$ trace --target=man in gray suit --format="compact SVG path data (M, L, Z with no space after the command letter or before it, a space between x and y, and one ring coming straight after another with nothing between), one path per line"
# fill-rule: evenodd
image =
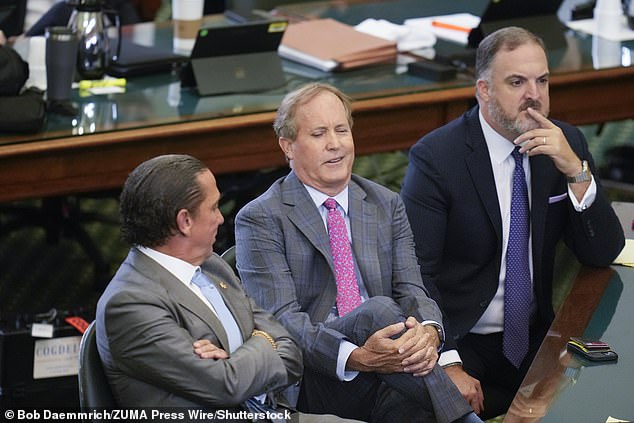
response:
M300 378L302 371L301 352L288 333L271 314L263 310L247 297L231 267L212 251L218 227L224 222L218 206L220 196L214 176L202 162L187 155L168 155L154 158L139 165L130 175L123 188L120 207L123 236L133 247L98 302L96 324L98 349L117 403L122 406L203 408L214 413L217 421L249 421L255 413L268 418L280 417L285 421L290 419L290 410L276 406L277 393ZM335 417L303 416L302 421L342 421ZM216 421L207 414L201 420ZM188 409L184 419L190 418Z
M335 87L314 82L287 95L279 108L274 125L281 149L289 160L292 172L274 183L268 191L244 207L236 216L236 242L237 266L248 294L277 317L301 346L306 368L300 391L298 409L309 412L324 412L375 422L480 421L436 362L443 339L440 310L425 292L414 252L413 238L400 197L384 187L352 174L354 149L350 100ZM346 314L338 309L338 263L333 258L326 220L329 213L323 203L329 199L337 200L336 214L342 211L348 236L344 242L351 246L354 278L361 304Z

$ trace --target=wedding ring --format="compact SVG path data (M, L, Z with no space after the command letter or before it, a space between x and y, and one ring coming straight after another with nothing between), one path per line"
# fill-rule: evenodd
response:
M543 140L543 144L546 145L546 138L544 135Z

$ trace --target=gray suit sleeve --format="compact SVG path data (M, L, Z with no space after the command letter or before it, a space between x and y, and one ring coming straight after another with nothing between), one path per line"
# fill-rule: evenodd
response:
M273 337L276 343L276 350L277 354L282 361L287 372L287 385L299 381L303 372L303 363L301 350L289 333L269 312L264 310L258 306L252 300L252 307L254 315L254 325L256 329L264 331Z
M289 381L284 356L289 347L281 343L282 355L278 354L263 337L251 337L226 360L200 359L193 351L193 344L199 334L192 335L191 328L205 327L204 322L185 308L176 306L165 294L136 289L127 289L115 293L105 306L106 335L110 346L110 351L121 372L129 376L161 388L170 393L187 398L198 404L219 407L235 406L250 397L271 390L281 388L294 381ZM274 332L271 326L258 314L257 324ZM213 334L206 333L205 339L213 338Z

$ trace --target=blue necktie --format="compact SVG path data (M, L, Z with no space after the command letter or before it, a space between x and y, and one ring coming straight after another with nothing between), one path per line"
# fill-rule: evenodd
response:
M233 316L227 307L221 295L215 286L200 269L197 269L192 279L192 283L199 287L201 291L213 307L227 334L230 348L230 352L234 352L243 342L242 336L239 328Z
M221 295L215 286L199 268L196 271L192 279L192 283L199 287L204 296L206 297L215 310L218 317L222 323L227 335L230 347L230 352L234 352L243 343L243 339L239 328L233 316L227 307ZM261 403L257 398L253 397L242 403L243 407L252 412L262 414L269 413L267 417L276 412L276 410L265 403ZM278 419L270 418L267 420L274 423L287 421L283 419Z
M515 367L519 368L528 351L529 339L529 318L532 290L529 266L529 233L530 227L528 193L522 159L518 146L512 153L515 163L510 218L510 225L506 261L506 271L504 305L503 353Z

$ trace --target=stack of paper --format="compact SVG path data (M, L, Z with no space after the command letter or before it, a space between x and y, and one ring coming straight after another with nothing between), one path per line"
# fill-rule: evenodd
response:
M355 26L355 30L382 38L395 41L399 52L406 52L433 47L436 42L436 37L432 32L424 29L395 24L383 19L368 18Z
M596 23L594 19L587 19L567 22L566 25L573 30L599 36L606 39L614 41L625 41L634 39L634 30L630 29L627 24L626 17L622 15L621 20L621 24L615 34L605 34L599 32Z
M480 24L480 17L467 13L457 13L457 14L407 19L403 22L405 26L431 31L438 38L458 43L463 45L467 45L470 31L475 28Z
M364 65L381 63L395 60L397 52L396 42L378 37L355 30L352 26L330 19L317 19L290 24L285 32L278 50L281 57L308 65L324 71L352 69Z
M634 239L625 239L626 243L625 246L619 255L614 261L613 264L623 265L630 267L634 267Z

